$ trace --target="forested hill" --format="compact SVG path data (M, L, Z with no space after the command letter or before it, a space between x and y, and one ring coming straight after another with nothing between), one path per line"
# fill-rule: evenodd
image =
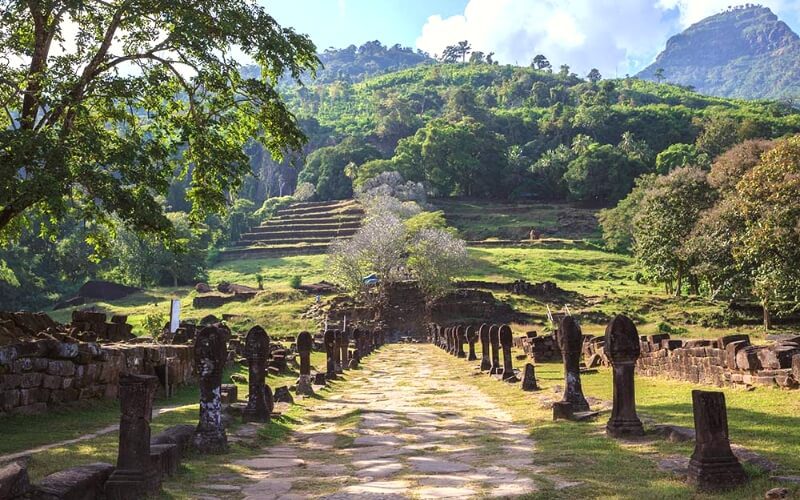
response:
M800 98L800 38L768 8L755 5L750 5L743 7L737 7L707 18L691 26L683 32L669 39L664 50L651 65L637 75L650 80L662 80L692 86L702 93L724 96L750 98Z
M317 198L330 199L350 197L354 186L383 171L398 171L408 180L425 181L432 193L442 196L467 195L511 199L573 200L598 205L611 205L632 189L635 178L646 172L666 171L678 164L708 164L712 158L739 141L756 137L775 137L800 131L800 116L790 107L778 102L736 100L705 96L681 87L636 79L603 80L599 74L585 80L565 66L556 71L478 62L466 63L429 63L351 83L343 80L285 89L288 104L301 120L310 140L306 155L300 162L299 181L314 185ZM274 164L262 155L253 164L261 180L280 179L287 184L283 193L293 190L295 170ZM266 191L279 194L274 186Z

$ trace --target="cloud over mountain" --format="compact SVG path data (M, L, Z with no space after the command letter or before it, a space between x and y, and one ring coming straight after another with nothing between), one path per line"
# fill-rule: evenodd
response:
M547 56L554 65L569 64L575 72L584 75L594 66L608 77L632 73L650 63L670 35L707 16L721 11L731 4L729 0L550 0L533 2L529 0L469 0L463 13L445 18L439 15L430 16L416 41L417 47L432 54L440 54L444 47L465 39L470 41L474 49L496 53L496 59L504 63L528 64L535 55L541 53ZM770 0L763 3L777 12L800 12L800 0Z

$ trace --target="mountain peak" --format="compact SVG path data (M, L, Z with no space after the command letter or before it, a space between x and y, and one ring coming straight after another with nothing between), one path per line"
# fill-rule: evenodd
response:
M664 78L669 82L692 86L700 92L729 97L760 98L772 98L800 96L800 38L767 7L749 4L744 6L732 8L701 20L668 40L665 50L659 54L654 63L639 73L639 77L652 80L657 79L655 71L662 69Z

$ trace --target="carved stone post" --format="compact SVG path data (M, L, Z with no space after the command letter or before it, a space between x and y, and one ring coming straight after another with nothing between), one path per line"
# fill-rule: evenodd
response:
M701 490L709 491L727 489L746 483L748 478L738 459L731 450L728 431L727 413L724 393L694 390L692 394L696 440L695 449L690 460L687 479L689 483Z
M196 337L194 349L196 366L200 377L200 415L199 422L193 437L193 446L200 453L223 453L228 450L227 437L222 423L221 406L221 386L223 369L227 355L227 345L228 333L223 329L216 326L207 326L200 330Z
M607 434L614 437L637 436L644 435L643 426L636 412L635 399L634 372L636 361L640 354L640 341L637 330L633 322L627 316L618 315L609 322L605 331L605 340L604 349L613 367L613 402L612 413L606 427Z
M343 374L342 363L342 359L341 355L342 351L343 339L342 331L338 329L334 331L334 352L335 374Z
M467 340L469 344L469 353L467 359L469 361L473 361L477 360L475 349L475 345L477 338L477 334L474 327L471 325L466 328L466 334Z
M524 370L522 385L522 391L535 391L539 389L535 376L535 370L534 365L530 363L526 363Z
M270 418L264 389L267 360L269 353L269 337L264 329L259 326L255 326L249 330L245 340L245 356L248 361L248 376L249 388L247 405L242 412L242 417L244 422L254 421L259 422L268 422Z
M457 346L456 353L457 357L462 358L466 358L467 356L464 350L464 345L466 342L466 330L463 324L456 327L456 338Z
M341 352L340 356L341 360L341 365L342 369L349 369L349 354L350 332L347 328L341 332L341 347L340 345Z
M479 332L479 339L481 343L482 357L481 355L480 371L486 371L491 369L490 352L489 343L490 345L489 333L490 329L489 325L485 324L480 325Z
M125 375L120 378L119 387L119 395L121 410L117 467L106 482L105 489L107 498L117 500L137 499L156 493L160 488L161 478L160 471L156 470L150 458L150 426L153 404L153 399L158 383L158 378L154 376L134 375Z
M565 376L565 388L562 403L570 403L572 412L589 411L589 405L582 392L580 377L580 359L582 348L582 332L572 316L565 316L561 321L557 334L557 340L562 354Z
M326 330L324 334L324 340L326 352L326 378L329 380L334 380L337 378L336 373L336 365L334 352L336 347L335 332L332 330Z
M513 341L513 335L509 326L505 324L499 328L499 341L502 348L503 356L503 364L502 379L505 381L517 381L513 368L513 363L511 349Z
M313 346L313 338L309 332L303 331L296 337L296 347L300 360L300 374L296 384L296 393L309 396L314 394L310 372L310 357Z
M502 370L499 359L499 352L500 348L499 343L499 325L493 324L489 329L489 339L491 354L491 367L489 373L491 375L500 374Z

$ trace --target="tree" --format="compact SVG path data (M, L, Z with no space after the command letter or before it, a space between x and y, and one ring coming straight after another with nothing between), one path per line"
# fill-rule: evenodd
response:
M707 183L705 172L695 167L683 167L672 171L668 175L657 178L651 188L647 190L640 203L639 208L633 219L634 254L640 264L654 280L665 284L668 292L674 291L675 295L680 295L683 282L692 263L686 261L680 250L703 211L711 207L715 201L716 194ZM696 281L690 276L693 291L697 291Z
M708 155L699 152L695 146L691 144L676 143L671 145L656 156L656 171L660 174L666 175L674 169L689 166L695 166L706 169L709 163Z
M737 135L738 124L734 118L722 115L714 115L709 119L704 120L700 123L702 130L696 141L698 151L706 153L712 160L735 144L738 140L738 133Z
M570 66L566 64L562 64L559 69L559 71L558 76L563 79L569 78L570 74Z
M734 251L736 260L752 270L754 296L759 298L764 310L764 325L768 330L771 326L771 316L773 312L790 312L796 309L800 297L800 199L800 136L796 135L791 138L779 141L773 149L763 155L760 163L746 173L736 187L745 228L743 236Z
M551 64L545 56L540 53L533 58L531 66L539 70L547 70L552 68Z
M126 224L140 230L166 232L171 226L155 196L165 195L174 171L192 172L189 196L195 221L205 212L224 208L227 195L251 169L242 148L251 137L263 144L278 159L286 149L298 149L305 139L293 115L286 108L275 87L278 77L287 74L299 81L301 73L314 70L318 63L311 40L281 26L254 1L129 0L68 2L30 2L6 1L0 19L0 95L6 108L0 136L0 230L12 231L24 223L23 214L33 210L58 217L72 200L87 219L101 220L113 212ZM232 54L235 48L253 58L262 74L245 78Z
M725 193L734 192L738 183L744 175L759 163L763 154L775 147L775 141L756 139L745 141L734 146L717 157L711 167L708 178L710 184L715 188Z
M462 63L466 61L466 56L471 50L471 46L467 40L462 41L458 42L458 51L461 57L462 61Z
M573 151L561 143L554 149L546 151L531 167L531 171L536 181L534 185L537 187L537 197L546 200L563 200L569 193L564 177L570 163L575 157Z
M629 159L623 152L611 145L601 145L593 142L587 146L583 152L570 162L564 177L571 196L577 200L594 204L604 204L618 201L630 192L635 178L639 173L640 164Z
M590 72L587 75L587 79L593 84L595 84L599 82L602 78L602 76L598 69L594 68L592 68Z
M352 196L352 181L346 176L346 169L351 163L357 166L374 159L380 158L380 152L373 146L356 137L351 136L334 146L323 147L314 151L307 157L305 165L297 178L299 183L308 182L314 185L318 198L322 200L344 199ZM354 172L351 168L350 173L358 176L359 172Z
M441 61L447 63L452 63L457 62L460 58L461 62L465 62L467 54L471 52L471 46L468 41L464 40L454 45L446 46L440 58Z
M466 268L467 254L465 242L455 237L448 231L436 228L429 228L420 230L410 245L408 263L428 301L432 301L446 294L452 287L452 278L462 273Z
M655 78L658 83L662 83L665 79L665 72L663 68L657 68L654 73Z
M472 64L480 64L485 62L485 57L484 52L480 51L475 51L471 53L471 55L469 61Z
M631 250L633 245L633 221L640 209L641 203L647 192L654 184L657 176L653 174L648 174L637 177L633 190L614 207L601 210L597 216L602 230L602 235L606 248L615 252L627 252Z

